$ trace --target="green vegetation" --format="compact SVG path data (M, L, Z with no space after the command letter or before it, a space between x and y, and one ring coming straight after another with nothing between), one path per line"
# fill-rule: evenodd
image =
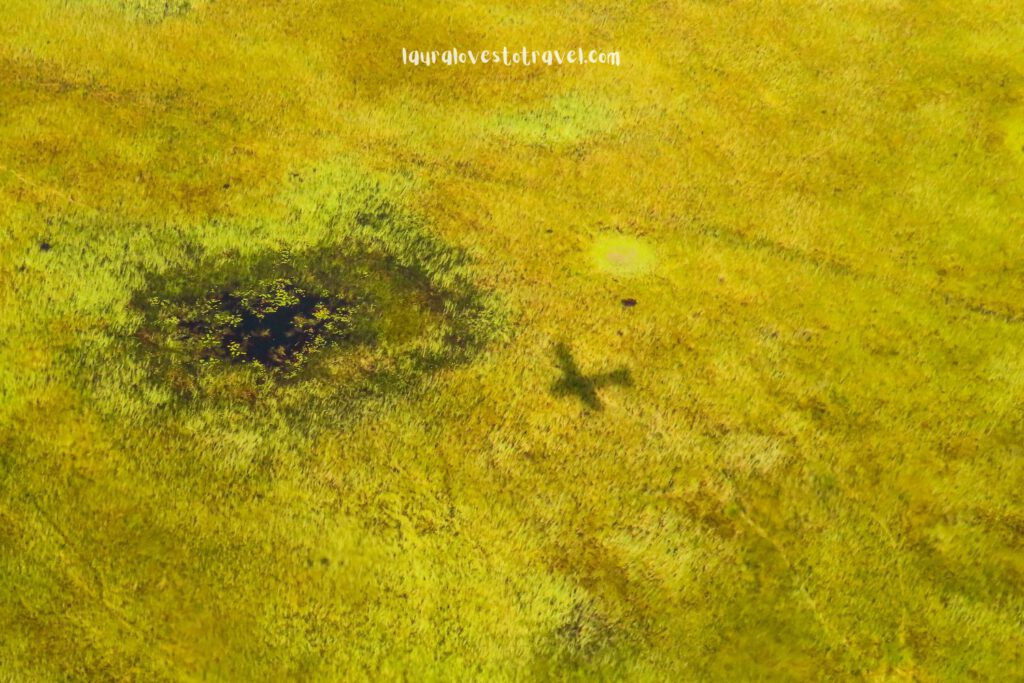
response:
M1024 57L1024 5L1009 0L816 2L518 3L193 2L5 0L0 16L0 681L677 680L1011 680L1024 677L1024 449ZM401 47L479 49L496 45L619 49L621 68L403 68Z
M183 16L200 4L200 0L120 0L116 6L129 17L150 22L157 22L170 18ZM96 5L102 8L110 5L109 0L101 0Z
M384 206L374 214L358 212L353 220L360 229L377 237L379 246L334 222L341 241L298 253L286 250L240 259L235 248L215 259L191 264L179 270L148 277L146 287L134 295L131 307L141 313L142 322L125 347L125 355L135 351L154 372L152 391L169 387L187 403L224 394L226 412L238 411L237 398L259 394L267 400L281 394L281 381L300 380L299 393L312 390L306 381L314 379L343 406L371 388L402 389L421 375L465 360L503 332L501 320L492 298L480 294L464 276L453 277L452 261L463 257L422 235L416 240L416 228Z

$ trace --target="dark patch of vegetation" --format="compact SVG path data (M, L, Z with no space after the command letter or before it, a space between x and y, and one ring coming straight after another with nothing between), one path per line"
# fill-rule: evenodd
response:
M370 292L358 286L361 273L329 268L325 254L295 256L281 253L241 261L234 259L222 264L207 262L151 278L148 288L134 298L134 306L145 314L137 336L162 362L198 373L201 367L220 364L251 366L277 377L294 375L315 353L342 344L370 344L375 336Z
M325 292L309 292L285 277L268 281L260 281L246 292L228 291L217 293L200 303L193 317L179 319L178 328L181 337L189 337L199 347L196 351L238 362L253 362L269 368L280 368L294 365L308 352L333 341L343 340L348 334L352 303Z
M354 240L299 252L273 251L242 259L236 254L206 256L187 250L193 265L152 275L131 304L143 317L134 337L155 380L181 396L224 395L225 387L234 387L232 395L255 396L265 386L318 377L325 388L348 394L405 386L416 377L462 361L478 351L497 329L479 292L451 265L463 257L419 234L423 249L406 248L404 256L392 254L378 244ZM363 218L374 225L386 219L369 214ZM239 381L253 390L238 389Z

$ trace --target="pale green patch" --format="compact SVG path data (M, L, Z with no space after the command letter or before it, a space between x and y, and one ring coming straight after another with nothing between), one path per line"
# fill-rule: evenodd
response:
M613 130L618 124L618 114L608 102L600 98L587 97L574 93L570 93L551 98L540 107L523 112L515 112L502 115L489 128L525 144L547 145L558 145L577 144Z
M122 13L130 18L149 23L157 23L170 18L181 17L205 4L206 0L90 0L89 4L102 10L111 10Z
M1004 141L1006 146L1013 154L1019 158L1024 158L1024 115L1020 114L1011 118L1006 124Z
M624 235L605 235L596 239L591 249L591 257L597 268L603 272L618 276L629 277L638 276L649 272L655 267L656 257L653 248L645 242L637 238Z
M749 433L728 434L720 442L720 456L722 464L730 470L747 475L759 475L769 472L786 463L790 456L784 443L769 435Z
M215 218L162 230L140 223L122 232L108 215L88 217L74 214L52 219L52 233L62 235L50 250L30 249L25 258L25 275L35 271L46 278L31 285L54 299L49 318L24 318L25 333L42 336L51 319L62 316L89 326L74 337L74 349L67 352L85 379L91 402L119 421L154 420L167 409L202 417L202 433L230 432L239 419L248 424L277 423L282 405L291 414L315 415L320 424L337 425L370 396L405 395L435 371L462 363L505 332L504 316L495 298L476 286L468 254L435 238L428 224L402 207L405 185L384 175L367 175L342 159L291 172L273 211L257 219ZM362 344L314 344L292 372L271 376L256 365L240 362L243 354L214 331L242 320L215 310L224 296L239 294L242 307L275 309L296 303L280 284L313 276L324 278L324 290L360 299L374 331ZM303 420L298 429L307 435L313 427ZM187 330L191 319L198 337Z

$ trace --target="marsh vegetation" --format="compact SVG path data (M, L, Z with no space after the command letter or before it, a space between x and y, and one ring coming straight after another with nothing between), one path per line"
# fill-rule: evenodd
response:
M1024 427L1024 124L1024 3L1008 0L944 2L569 2L273 2L258 0L5 0L0 3L0 681L630 681L1005 680L1022 678ZM584 45L621 50L621 68L419 68L401 64L402 47Z

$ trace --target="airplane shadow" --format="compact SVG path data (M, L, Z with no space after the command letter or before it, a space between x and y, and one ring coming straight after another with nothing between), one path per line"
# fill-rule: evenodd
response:
M554 348L555 361L562 373L561 377L552 384L551 393L557 396L574 396L584 403L590 410L601 411L604 407L597 391L608 386L632 387L633 383L631 371L624 367L608 372L590 375L583 374L576 362L568 345L560 341Z

